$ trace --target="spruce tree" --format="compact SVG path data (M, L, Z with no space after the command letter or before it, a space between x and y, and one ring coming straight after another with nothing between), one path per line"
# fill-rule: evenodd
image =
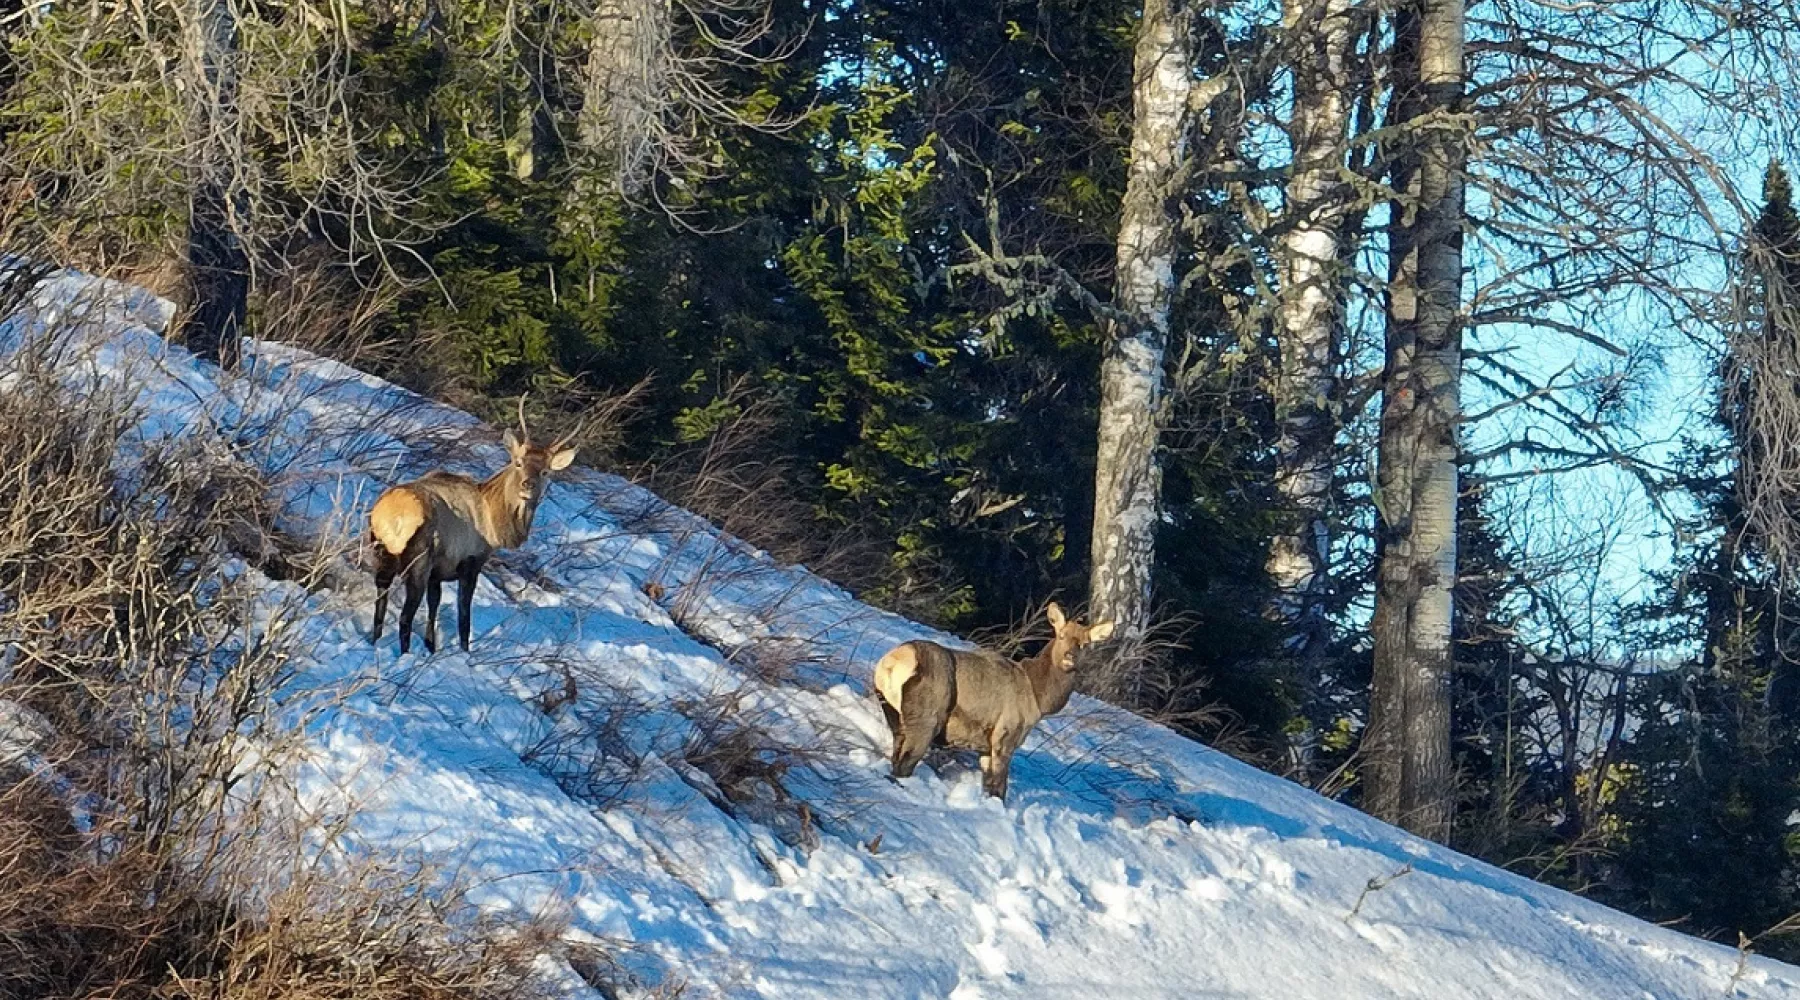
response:
M1695 511L1663 601L1646 616L1658 642L1695 646L1696 655L1649 678L1637 701L1640 724L1628 748L1617 810L1622 836L1618 880L1609 891L1634 911L1656 919L1682 919L1684 929L1734 942L1736 931L1754 936L1791 914L1800 903L1795 883L1797 853L1789 821L1800 801L1800 721L1784 691L1800 649L1787 616L1795 596L1780 580L1749 530L1736 485L1750 437L1744 433L1744 415L1729 379L1742 377L1728 355L1719 364L1716 404L1707 438L1689 443L1681 459L1679 484ZM1774 163L1765 177L1765 205L1754 228L1742 278L1752 301L1800 276L1800 230L1787 175ZM1763 325L1752 335L1773 336L1774 314L1752 309L1748 321Z

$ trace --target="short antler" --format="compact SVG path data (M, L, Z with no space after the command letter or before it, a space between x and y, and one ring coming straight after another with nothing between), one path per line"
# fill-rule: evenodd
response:
M577 422L576 426L556 439L547 450L552 453L558 452L582 435L586 428L587 420L584 418Z
M586 431L593 416L593 412L590 408L578 419L574 427L556 438L547 450L553 453L560 451L581 437Z
M549 474L567 469L575 458L573 449L546 450L529 445L526 392L518 398L518 430L506 429L503 439L509 460L503 468L481 483L464 476L435 473L382 492L370 514L370 533L376 541L376 601L372 639L379 639L390 585L404 575L407 592L400 619L400 650L409 652L413 618L422 600L427 602L426 648L435 652L437 607L443 581L458 581L458 636L463 650L470 648L472 600L482 566L495 550L518 547L527 541L538 505L547 492Z

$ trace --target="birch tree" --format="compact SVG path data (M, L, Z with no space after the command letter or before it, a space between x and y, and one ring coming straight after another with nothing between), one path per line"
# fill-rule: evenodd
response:
M1374 661L1368 728L1364 737L1367 811L1426 837L1445 838L1454 808L1449 736L1452 602L1456 573L1457 460L1462 359L1463 185L1466 133L1461 114L1464 85L1464 13L1461 0L1415 0L1394 14L1395 119L1408 132L1390 173L1399 200L1391 207L1386 343L1375 502L1378 561L1372 634Z
M1122 635L1141 637L1149 615L1157 528L1160 518L1161 467L1157 451L1165 396L1164 360L1175 281L1176 222L1169 206L1180 185L1188 154L1190 97L1194 89L1191 13L1184 0L1146 0L1138 29L1134 58L1133 126L1129 172L1117 244L1114 300L1122 317L1109 322L1109 341L1102 365L1090 593L1093 619L1118 622Z
M1292 517L1286 529L1272 537L1266 569L1278 593L1277 614L1290 628L1289 650L1303 657L1320 653L1329 631L1322 600L1330 554L1329 509L1332 495L1342 289L1346 190L1342 180L1352 98L1346 60L1353 36L1350 0L1285 0L1282 21L1292 59L1293 96L1289 132L1293 156L1285 192L1284 229L1276 237L1273 250L1279 288L1275 327L1281 360L1274 391L1279 432L1275 488Z

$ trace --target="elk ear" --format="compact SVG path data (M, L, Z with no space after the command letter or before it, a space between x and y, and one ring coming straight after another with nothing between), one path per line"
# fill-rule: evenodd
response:
M507 430L504 436L504 442L511 458L516 461L520 459L526 450L526 446L513 431Z
M1051 602L1046 609L1046 614L1049 622L1055 630L1060 632L1066 623L1066 618L1060 606L1055 602Z
M576 449L572 447L557 449L548 457L547 466L551 471L561 471L571 465L576 455Z
M1088 639L1090 643L1102 642L1109 638L1115 630L1117 624L1113 622L1104 622L1091 627L1088 632Z

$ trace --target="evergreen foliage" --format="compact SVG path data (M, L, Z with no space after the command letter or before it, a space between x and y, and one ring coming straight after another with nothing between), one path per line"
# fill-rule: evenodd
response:
M536 407L571 408L588 393L636 394L629 425L611 456L625 472L666 468L726 437L779 475L785 538L853 539L857 556L832 571L862 598L965 635L1006 629L1054 598L1078 606L1088 590L1101 353L1131 137L1135 4L1126 0L771 0L763 5L674 0L670 50L704 68L708 112L671 111L683 148L638 192L610 183L603 155L579 141L594 6L571 0L354 0L328 5L240 0L242 80L238 225L252 256L251 332L280 328L278 282L311 267L367 297L380 375L498 416L529 391ZM1757 933L1800 908L1792 817L1800 806L1800 692L1791 587L1782 584L1742 508L1739 475L1751 447L1727 355L1710 427L1687 443L1665 504L1688 513L1674 570L1616 640L1666 654L1652 669L1615 648L1554 637L1558 598L1529 578L1523 534L1472 467L1458 503L1453 746L1461 783L1456 846L1701 933ZM1328 614L1339 635L1299 664L1271 611L1268 542L1292 516L1275 501L1277 339L1271 315L1284 153L1263 127L1292 110L1266 10L1207 24L1192 49L1200 74L1234 79L1235 124L1197 124L1198 155L1175 204L1181 227L1155 590L1174 640L1132 706L1356 802L1370 681L1374 433L1362 376L1382 292L1367 262L1345 264L1340 299L1344 400L1318 400L1340 443ZM143 280L179 257L194 178L179 63L180 5L124 7L0 5L0 244ZM1401 130L1372 88L1353 110L1361 139L1345 156L1344 243L1367 256L1389 198L1382 166ZM1800 224L1786 173L1772 164L1742 277L1747 302L1800 293ZM1471 361L1469 380L1538 400L1542 394L1495 353ZM1358 22L1355 56L1379 65L1393 25ZM1534 219L1519 242L1582 227ZM824 542L778 552L789 559L824 556ZM1526 440L1518 451L1549 461L1563 454ZM1749 308L1747 323L1783 323L1782 313Z
M1795 863L1800 853L1792 818L1800 804L1800 709L1794 691L1797 644L1791 610L1794 595L1781 584L1748 527L1736 488L1741 451L1752 446L1729 381L1735 370L1729 355L1722 360L1712 438L1690 442L1682 458L1680 487L1695 508L1665 600L1646 611L1646 623L1667 644L1692 644L1698 658L1659 670L1642 686L1633 712L1640 721L1625 755L1626 770L1615 811L1622 830L1614 895L1634 910L1728 939L1735 930L1756 936L1800 909ZM1800 231L1785 170L1773 163L1765 176L1764 207L1750 238L1778 263L1769 270L1748 262L1745 280L1755 287L1800 277ZM1790 941L1778 938L1769 945L1779 954L1795 955ZM1775 322L1775 317L1753 313L1751 322Z

